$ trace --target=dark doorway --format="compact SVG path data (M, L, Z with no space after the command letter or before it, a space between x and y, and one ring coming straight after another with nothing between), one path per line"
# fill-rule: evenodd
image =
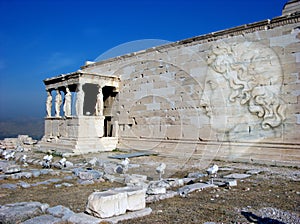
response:
M113 130L113 126L111 121L111 117L110 116L106 116L104 122L104 137L112 137Z
M88 84L88 83L83 85L83 90L85 94L84 99L84 101L83 114L86 115L90 116L95 114L95 109L96 101L98 90L98 86L94 84Z
M105 115L104 126L104 137L114 137L113 134L113 122L115 118L114 119L113 109L114 103L116 99L116 97L118 93L116 92L116 88L111 86L105 86L102 88L104 105L103 112L104 117Z

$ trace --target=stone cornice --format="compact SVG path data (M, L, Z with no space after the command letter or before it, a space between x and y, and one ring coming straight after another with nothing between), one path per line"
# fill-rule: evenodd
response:
M67 83L72 84L78 84L81 77L84 78L90 78L95 79L95 77L102 80L107 80L118 81L119 79L118 77L112 76L108 76L90 73L86 73L82 71L78 71L70 73L64 74L63 74L59 76L48 78L44 80L44 84L50 88L54 88L53 85L61 83L62 84L66 85Z
M82 66L81 69L90 68L104 64L136 56L155 51L164 51L169 48L175 47L179 47L185 45L194 45L213 41L224 38L231 37L263 30L268 30L272 29L289 24L295 24L300 22L300 12L293 13L295 14L276 17L270 20L270 19L265 20L253 23L243 25L215 32L186 39L178 41L168 44L150 48L145 50L140 51L131 53L125 55L119 56L87 65Z

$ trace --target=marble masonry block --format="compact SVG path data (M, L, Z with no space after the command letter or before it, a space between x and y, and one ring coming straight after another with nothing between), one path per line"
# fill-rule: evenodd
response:
M114 189L114 191L119 193L119 192L128 194L127 195L127 210L132 211L140 210L145 208L146 204L145 200L146 194L146 190L140 187L124 187L122 188L118 188Z
M94 216L102 218L106 218L111 217L116 215L125 214L127 207L127 194L124 192L118 192L118 193L110 191L107 191L103 192L95 192L91 194L88 198L88 202L86 208L86 212L93 215Z
M136 184L141 182L145 182L147 180L147 176L138 174L131 174L133 175L129 175L125 177L125 183L128 184Z
M146 195L146 190L141 187L124 187L122 188L118 188L107 191L101 192L95 192L90 195L88 199L87 207L86 208L86 212L100 218L106 218L123 214L125 214L127 210L130 211L134 211L144 209L146 205L145 199Z

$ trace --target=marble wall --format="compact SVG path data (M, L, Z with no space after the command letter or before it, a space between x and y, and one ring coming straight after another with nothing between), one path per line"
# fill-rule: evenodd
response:
M120 81L120 89L113 106L114 116L119 124L119 147L128 149L153 150L175 156L191 156L198 157L207 160L215 159L238 160L279 164L300 165L300 75L300 21L297 13L234 28L189 39L96 63L90 64L82 67L82 71L97 75L118 77Z

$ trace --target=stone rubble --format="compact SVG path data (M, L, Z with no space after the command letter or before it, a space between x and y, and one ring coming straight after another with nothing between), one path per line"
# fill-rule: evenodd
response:
M257 169L251 169L253 170L249 170L245 173L247 174L254 175L259 174L264 171Z
M5 167L3 170L5 174L13 174L21 172L21 167L18 165L12 165Z
M61 205L51 207L47 204L43 204L39 202L22 202L18 203L10 204L0 206L0 223L5 224L17 223L26 224L37 224L35 223L52 224L68 223L77 224L86 224L90 223L97 224L102 222L107 223L117 223L121 221L141 217L148 215L152 212L151 208L144 208L134 211L128 212L125 214L108 218L99 218L89 215L85 213L75 213L68 208Z
M30 151L32 146L36 144L38 142L27 135L20 135L16 138L5 138L4 140L0 140L0 148L3 149L15 149L20 152L26 151Z
M86 210L90 215L82 213L75 213L68 208L60 205L51 208L47 205L44 205L44 209L40 209L38 213L33 213L26 216L26 218L19 218L20 222L27 223L58 223L65 221L72 223L98 223L104 220L111 223L117 223L118 221L146 215L151 213L151 209L145 207L146 203L150 203L179 195L186 198L191 192L208 188L215 188L219 186L237 186L237 179L242 178L250 177L250 175L245 175L234 173L234 175L228 175L222 178L215 178L214 184L205 183L198 179L204 177L206 174L196 173L190 173L187 178L180 179L174 178L164 179L157 181L149 181L147 176L136 174L120 174L124 177L112 175L108 175L103 172L91 169L74 168L69 172L73 172L72 176L65 176L64 179L54 178L32 184L21 181L17 185L9 184L2 184L1 187L16 188L19 186L23 188L33 187L41 184L45 185L54 184L55 188L66 187L70 187L73 185L62 181L65 179L72 179L77 177L81 184L90 184L99 181L108 176L111 176L110 179L114 178L127 185L127 187L111 189L104 192L93 192L88 199ZM41 170L30 170L36 176L50 174L56 175L55 171L51 169L43 169ZM8 207L16 209L21 204L14 205L5 205L0 208L0 215ZM9 223L5 220L11 219L11 217L1 216L1 223ZM178 191L167 190L171 188L178 188ZM138 211L132 213L128 211ZM30 178L34 178L32 174ZM24 202L21 206L25 206ZM21 172L16 174L23 174Z
M197 190L201 190L206 188L210 188L217 187L217 186L213 184L199 183L193 183L195 184L185 185L185 186L178 189L178 194L183 197L186 197L188 194Z
M230 187L237 186L237 180L235 179L218 178L217 178L215 178L213 182L213 184L221 187L224 186L228 186Z
M166 191L166 193L162 194L153 194L151 195L147 194L146 199L146 203L150 203L159 201L170 198L174 197L178 195L178 192L176 191L170 191L172 190L168 191L170 190Z
M39 223L48 224L60 224L62 220L59 218L57 218L51 215L40 215L42 216L38 216L27 220L21 223L22 224L35 224Z
M231 174L224 176L224 178L231 179L242 179L247 178L251 176L250 174L244 174L235 173Z
M17 184L23 188L28 188L32 186L28 183L23 181L22 181Z
M237 186L237 179L247 178L257 173L253 171L243 174L234 173L221 178L214 178L214 184L206 183L201 180L208 175L198 172L190 173L184 178L170 178L153 181L149 176L138 174L127 174L127 170L131 168L138 168L140 164L128 164L125 166L114 162L93 158L87 163L79 164L81 163L74 164L69 161L61 159L52 163L52 168L42 169L42 154L41 159L26 157L27 167L21 160L22 156L27 154L17 152L15 160L7 161L0 160L0 179L5 180L5 179L20 180L17 184L1 184L0 188L12 189L27 188L43 185L47 186L52 185L56 188L71 187L75 185L64 181L72 180L81 185L93 184L99 182L108 181L121 183L127 187L111 189L105 192L93 192L88 199L86 210L90 215L82 213L75 213L69 209L60 205L50 208L45 205L43 209L29 209L39 212L22 216L23 210L27 203L11 205L5 205L0 207L0 223L10 223L6 220L14 220L13 217L3 216L1 212L9 208L18 210L23 218L19 218L16 222L27 223L58 223L62 222L79 223L98 223L104 220L111 223L116 223L121 220L129 219L146 215L151 213L151 209L146 207L146 203L149 203L177 196L187 197L191 192L210 187L214 188L224 186L232 187ZM58 178L52 178L41 181L28 183L24 180L41 177L39 176L44 175L58 176ZM36 168L30 168L31 165L40 167L40 169ZM60 177L63 173L64 177ZM30 208L31 205L28 201Z
M34 217L44 214L46 210L49 206L48 204L43 204L39 202L19 202L21 203L9 204L0 207L0 223L6 224L7 223L19 223Z
M57 205L59 206L52 207L47 209L47 213L55 217L61 218L61 219L65 221L73 215L76 214L68 208L61 205Z

